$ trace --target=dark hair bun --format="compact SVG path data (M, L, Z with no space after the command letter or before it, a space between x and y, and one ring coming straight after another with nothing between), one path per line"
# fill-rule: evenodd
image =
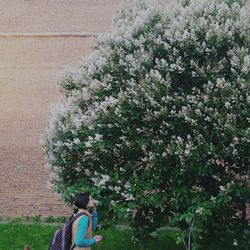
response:
M82 193L75 196L74 205L78 208L86 209L87 205L89 201L89 199L90 193L88 192L84 192L86 193Z

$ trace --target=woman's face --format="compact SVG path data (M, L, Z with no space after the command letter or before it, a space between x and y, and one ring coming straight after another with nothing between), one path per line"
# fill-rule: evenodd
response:
M94 200L90 194L89 199L89 201L87 205L87 208L91 208L95 207L95 203Z

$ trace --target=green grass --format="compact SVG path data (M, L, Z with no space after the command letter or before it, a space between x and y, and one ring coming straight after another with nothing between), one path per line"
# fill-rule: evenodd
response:
M33 222L29 222L29 224L20 223L20 222L14 221L0 224L0 250L22 250L25 244L31 246L31 250L47 250L50 240L56 229L60 227L59 225L51 224L44 224ZM173 239L175 232L168 231L160 232L158 240L152 241L142 246L134 245L131 239L132 234L130 230L107 229L109 230L100 230L97 232L103 236L103 242L99 245L93 247L93 250L123 250L127 249L132 250L181 250L185 249L181 246L176 246L175 242Z
M31 216L23 215L24 216L14 218L2 217L0 217L0 222L7 222L9 221L19 223L23 222L25 223L29 222L33 223L37 222L44 223L63 223L66 221L67 217L63 216L43 216L39 215L35 216Z

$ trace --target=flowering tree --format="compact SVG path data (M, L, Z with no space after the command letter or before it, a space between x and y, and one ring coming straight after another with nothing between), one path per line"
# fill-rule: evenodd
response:
M107 212L108 220L127 219L135 230L135 235L140 238L153 236L156 229L168 220L174 225L180 227L183 233L183 241L188 249L197 249L213 242L224 241L241 249L247 249L248 243L244 228L248 227L244 217L244 206L250 197L248 187L250 136L249 122L250 98L250 30L249 21L245 7L235 1L211 0L192 0L175 2L160 9L141 0L131 7L120 10L114 19L113 31L104 35L98 39L94 52L88 59L84 61L79 69L67 71L59 82L64 97L53 109L49 126L45 132L44 143L48 165L51 171L51 183L54 190L61 195L66 202L70 203L74 194L79 191L90 190L98 199Z

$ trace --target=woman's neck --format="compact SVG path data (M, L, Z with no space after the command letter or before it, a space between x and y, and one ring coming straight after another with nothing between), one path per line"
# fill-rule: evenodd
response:
M89 211L89 209L86 209L80 208L79 207L78 212L85 211Z

